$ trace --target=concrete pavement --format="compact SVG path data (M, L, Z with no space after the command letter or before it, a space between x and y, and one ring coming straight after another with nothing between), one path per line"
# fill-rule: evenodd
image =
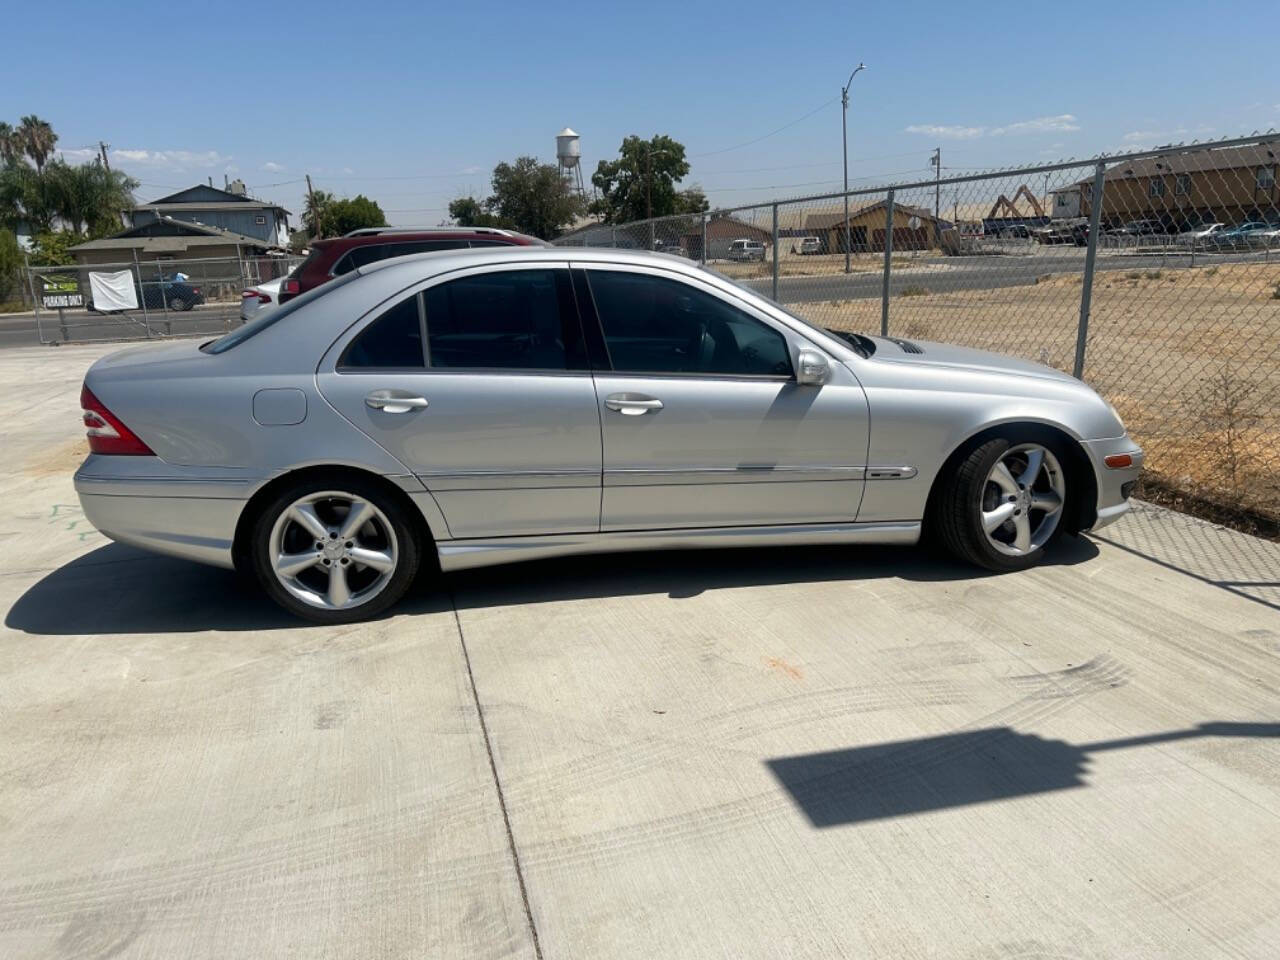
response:
M556 561L452 576L374 624L325 629L293 623L229 574L110 545L80 518L69 478L83 450L76 400L82 370L104 347L6 350L0 357L0 413L6 426L0 484L11 506L0 532L0 770L0 957L229 957L1271 957L1280 927L1280 547L1147 507L1097 537L1065 542L1045 567L1014 576L985 576L914 550L798 550L637 555Z

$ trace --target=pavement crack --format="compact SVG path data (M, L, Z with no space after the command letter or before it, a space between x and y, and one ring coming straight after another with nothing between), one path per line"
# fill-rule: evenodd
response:
M532 912L526 884L514 836L504 792L497 768L486 720L480 700L472 666L453 591L448 593L475 707L492 776L501 812L509 849L534 950L536 960L542 960L543 956L536 926Z

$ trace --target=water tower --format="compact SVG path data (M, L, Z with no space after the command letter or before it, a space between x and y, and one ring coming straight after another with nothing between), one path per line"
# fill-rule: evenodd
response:
M556 137L556 151L559 170L562 177L567 180L572 189L576 189L579 194L585 198L585 194L580 163L580 139L578 134L569 127L565 127Z

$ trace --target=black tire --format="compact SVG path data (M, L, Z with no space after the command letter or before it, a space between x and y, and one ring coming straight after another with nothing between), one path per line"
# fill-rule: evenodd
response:
M420 527L399 500L390 494L376 480L349 474L312 474L283 488L259 510L251 525L249 547L249 571L262 589L279 605L296 616L320 624L339 624L372 619L398 602L414 582L420 568L423 546L418 531ZM339 491L367 501L381 512L394 534L397 555L395 568L379 591L363 602L341 609L328 609L303 601L288 591L277 577L271 561L271 540L273 529L281 514L302 498L326 491Z
M191 307L184 298L178 297L173 297L168 302L168 309L178 312L182 312L190 309Z
M1063 525L1060 521L1046 542L1025 555L1013 556L1000 552L991 545L981 523L983 496L989 474L1009 448L1024 442L1034 442L1050 450L1063 467L1067 488L1067 496L1063 508L1064 516L1071 505L1072 479L1066 465L1068 461L1058 442L1038 433L1028 435L1012 432L1008 435L988 440L953 459L944 468L950 474L939 478L939 489L932 513L932 532L938 541L950 554L963 561L997 572L1009 572L1030 568L1041 561L1046 548L1062 534Z

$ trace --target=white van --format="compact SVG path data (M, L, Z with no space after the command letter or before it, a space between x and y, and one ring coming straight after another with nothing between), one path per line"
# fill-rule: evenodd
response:
M734 261L751 261L755 260L764 261L766 257L765 248L763 242L746 239L735 239L730 245L728 253L728 259Z
M801 238L798 251L802 255L820 254L822 246L820 238L813 236L809 236Z

